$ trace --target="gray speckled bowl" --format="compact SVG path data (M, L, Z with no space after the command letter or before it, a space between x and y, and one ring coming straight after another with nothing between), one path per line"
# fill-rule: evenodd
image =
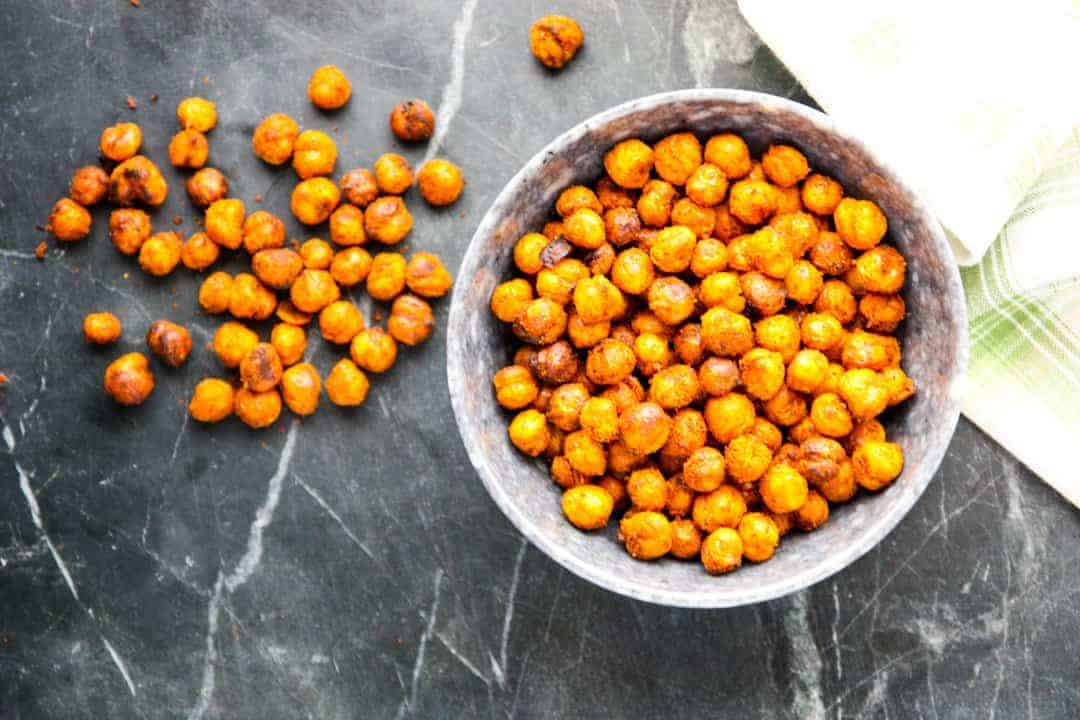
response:
M785 99L747 91L714 89L671 92L632 101L601 113L566 132L537 154L508 184L480 224L459 271L450 314L447 354L449 388L459 428L469 455L492 499L527 538L553 559L584 579L623 595L666 605L705 608L734 606L768 600L802 589L839 571L871 549L899 523L929 483L943 457L958 420L958 388L967 360L967 321L959 275L941 226L892 170L824 114ZM508 415L495 401L491 384L492 373L510 362L512 347L507 331L487 308L495 284L512 275L512 248L520 234L539 229L548 218L558 193L569 184L595 181L602 173L602 155L615 143L631 136L651 140L685 129L704 137L726 129L743 135L757 156L770 142L787 142L805 151L813 167L838 179L849 194L875 200L889 217L889 238L907 256L909 273L905 296L909 317L901 328L906 370L918 382L919 394L888 415L888 434L903 446L907 462L902 476L887 490L836 509L827 525L813 533L786 536L773 560L718 577L707 575L699 563L667 559L650 563L634 561L615 540L614 522L604 533L580 533L561 514L559 488L551 482L543 465L518 454L507 439Z

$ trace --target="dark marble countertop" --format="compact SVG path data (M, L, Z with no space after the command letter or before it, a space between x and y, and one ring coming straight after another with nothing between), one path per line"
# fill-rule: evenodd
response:
M441 153L463 166L470 183L459 205L439 213L412 202L417 224L406 247L437 251L455 268L482 213L515 170L556 134L602 109L637 96L694 85L750 88L810 100L739 18L733 2L568 0L557 9L578 18L587 32L587 47L562 74L546 73L527 53L526 28L548 5L470 0L423 3L142 0L142 8L121 0L43 0L0 5L0 109L0 369L11 378L0 401L0 718L667 717L934 717L1065 718L1080 715L1079 514L965 420L936 480L896 532L847 571L798 595L758 606L718 612L673 610L622 599L570 575L523 541L486 496L454 429L445 380L443 328L374 384L367 404L352 412L324 406L301 426L285 421L258 435L233 422L208 429L185 421L184 402L197 377L218 372L204 346L217 322L195 311L196 277L185 271L154 281L111 248L99 210L92 239L35 262L40 224L76 166L94 161L100 128L126 118L142 124L152 154L163 161L178 99L198 93L217 101L221 121L211 136L211 162L231 178L235 195L287 216L292 172L270 172L249 151L250 132L263 115L284 110L307 126L331 129L341 148L340 168L364 164L397 145L386 129L387 112L398 99L421 96L439 108ZM81 316L102 308L118 313L128 330L118 350L136 350L151 319L171 317L192 327L197 351L182 371L158 371L158 389L142 408L118 411L100 390L102 369L117 349L95 352L81 342ZM343 67L355 85L352 102L342 112L323 117L306 102L305 83L313 67L330 61ZM177 173L167 169L174 190L156 222L192 216ZM314 361L325 370L337 355L322 347ZM419 161L426 148L408 148L405 155Z

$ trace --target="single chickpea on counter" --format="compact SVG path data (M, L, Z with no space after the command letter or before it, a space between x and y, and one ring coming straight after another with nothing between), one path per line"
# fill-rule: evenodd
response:
M297 363L302 359L306 349L306 334L302 327L283 322L275 325L271 333L271 344L277 353L283 366L288 367Z
M249 215L244 219L242 234L242 244L249 254L253 255L261 250L269 248L279 248L285 245L286 233L285 226L281 219L271 213L259 210Z
M324 132L316 130L305 130L296 136L292 149L292 164L295 172L302 180L321 175L328 175L333 172L337 158L337 149L336 144L332 138Z
M218 423L233 414L235 393L233 387L226 381L215 378L207 378L200 381L195 388L188 406L189 415L195 420L205 423Z
M151 234L151 222L149 217L142 209L128 208L121 208L111 211L109 222L110 239L118 251L126 255L136 254Z
M177 109L177 118L182 129L206 133L212 130L216 126L217 120L216 106L213 102L201 97L188 97L179 103Z
M363 329L355 335L350 344L350 356L356 365L367 372L382 373L390 369L396 360L397 354L397 344L394 338L380 327L375 326ZM537 389L534 382L532 397L526 402L522 403L517 407L524 407L535 399ZM528 371L517 366L512 366L527 373Z
M121 322L113 313L107 312L89 313L83 320L83 332L85 340L89 343L95 345L104 345L114 343L121 336Z
M288 368L281 377L280 390L284 402L291 412L301 416L307 416L313 414L318 406L322 385L321 380L315 367L309 363L301 363Z
M341 204L331 215L329 221L329 230L331 239L337 246L348 247L366 244L367 240L364 224L365 219L363 210L350 204Z
M296 142L300 133L299 125L288 115L277 113L264 118L255 129L252 140L253 149L256 155L265 162L272 165L281 165L287 162L292 158Z
M551 69L557 70L562 68L573 58L584 42L584 34L577 22L570 17L559 15L547 15L536 20L530 28L529 39L531 52L542 64Z
M369 382L365 374L351 360L346 358L335 364L325 381L325 386L328 398L336 405L343 407L354 407L363 404L369 389Z
M243 202L235 198L224 198L215 201L208 206L205 217L204 228L208 236L217 244L222 247L235 250L243 244L245 209Z
M426 298L436 298L444 296L449 290L452 284L452 276L436 254L425 252L420 252L412 255L407 262L405 273L406 284L411 292Z
M307 90L310 101L317 107L323 110L334 110L342 107L349 101L352 91L351 84L346 76L336 65L326 65L318 68L314 71L309 82Z
M435 128L436 118L429 105L422 98L403 101L395 106L391 112L389 119L389 126L394 135L399 139L406 142L422 142L431 138Z
M366 280L371 270L373 263L373 258L367 251L359 247L347 247L333 255L329 268L332 277L341 287L352 287Z
M237 368L250 351L259 343L259 337L254 331L240 323L229 321L224 323L218 328L213 337L212 344L213 349L222 365L228 368Z
M49 214L45 229L58 240L65 242L76 242L85 238L89 235L92 223L92 217L89 211L77 202L68 198L62 198L55 203Z
M373 174L369 170L361 168L346 172L341 178L339 183L342 196L345 201L362 209L366 207L378 197L378 188Z
M168 156L171 163L177 167L195 169L201 168L207 161L209 153L209 144L204 134L196 130L182 130L174 135L168 146Z
M179 233L172 231L167 231L152 235L140 248L138 258L140 267L149 274L158 277L162 277L171 273L180 262L182 252L183 240Z
M311 238L303 243L298 251L303 259L304 267L308 269L327 270L331 267L332 262L335 255L333 247L325 241L318 238Z
M290 299L297 309L306 313L317 313L340 297L340 290L330 273L325 270L318 270L309 268L302 271L290 288Z
M373 167L376 184L380 192L389 195L400 195L404 193L413 185L414 175L412 168L403 156L393 153L386 153L377 158Z
M299 253L289 248L282 247L260 250L253 255L251 263L253 273L262 283L271 288L278 290L288 290L304 268L303 260Z
M187 268L196 271L202 271L213 265L218 259L220 252L219 246L211 240L205 232L198 232L191 235L184 243L181 249L181 262Z
M308 225L317 225L326 221L337 207L340 200L340 190L335 183L324 177L316 177L303 180L294 187L290 200L290 208L294 216L302 223Z
M170 367L177 368L185 363L192 349L192 339L187 329L180 325L166 320L158 320L151 324L146 336L147 346L157 358Z
M70 196L73 201L85 207L92 206L104 200L108 193L109 181L109 176L102 168L95 166L85 166L80 168L73 174L70 185Z
M114 126L108 127L101 133L99 145L100 151L104 158L117 162L123 162L135 156L142 145L142 130L136 123L121 123Z
M136 406L142 404L154 390L155 381L146 356L140 353L135 352L123 355L111 363L106 369L104 376L104 387L107 394L117 403L124 406Z
M390 315L387 322L387 329L391 336L397 341L410 346L414 346L423 342L428 338L434 329L435 322L432 310L429 304L416 296L406 294L399 297L392 303Z
M256 343L244 356L239 365L239 374L244 387L253 392L260 393L271 390L279 385L283 372L283 367L280 359L273 345L269 343Z
M403 200L396 196L385 196L377 199L367 206L364 213L364 229L367 236L380 243L387 245L393 245L399 243L408 235L412 228L413 220Z
M345 300L338 300L328 305L319 312L319 324L320 332L324 340L330 343L341 345L349 344L365 326L365 321L360 311L352 302Z
M422 166L417 174L417 184L421 195L425 201L434 206L439 207L449 205L457 201L463 191L465 183L461 169L456 165L446 160L437 158L427 162Z
M164 203L168 192L168 186L158 167L147 158L141 155L136 155L116 166L110 176L109 200L115 204L125 206L140 204L156 207Z
M235 391L234 404L234 411L238 418L252 429L261 429L274 424L280 416L282 408L282 401L279 392L275 389L262 392L256 392L244 387Z

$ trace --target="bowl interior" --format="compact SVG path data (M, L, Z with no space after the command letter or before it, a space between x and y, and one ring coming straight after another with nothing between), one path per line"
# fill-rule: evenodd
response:
M448 375L452 401L466 449L495 502L533 543L573 572L611 590L651 602L692 607L723 607L765 600L797 590L840 570L879 542L915 503L940 463L959 417L955 388L966 364L966 315L958 274L940 226L902 183L859 142L841 131L823 114L787 100L746 91L708 90L669 93L634 101L598 115L560 137L537 155L507 186L481 224L464 259L453 299L448 337ZM900 328L905 370L918 382L918 394L884 419L890 436L904 448L907 466L899 479L885 491L834 509L829 522L815 533L788 535L771 561L719 577L706 575L699 563L666 559L648 564L632 560L615 541L614 523L601 533L580 533L561 514L559 489L551 482L543 465L519 454L507 440L506 426L511 416L494 401L490 377L509 362L514 346L504 326L487 309L494 285L512 276L512 247L521 234L538 229L548 220L558 193L570 184L593 182L601 176L603 154L616 142L633 136L653 141L671 132L693 130L702 140L720 131L734 131L746 139L756 157L771 143L789 143L806 153L812 168L837 178L850 195L875 200L890 220L887 241L896 245L909 261L905 296L909 317Z

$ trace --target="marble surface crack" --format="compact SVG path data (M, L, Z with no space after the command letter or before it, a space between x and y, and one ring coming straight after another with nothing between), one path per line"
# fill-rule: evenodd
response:
M523 537L515 561L510 587L508 592L501 634L499 657L498 662L493 656L489 655L494 677L500 688L505 688L506 676L508 668L508 649L518 586L522 567L528 547L528 540Z
M756 35L743 18L734 0L692 0L683 27L681 36L691 73L698 88L712 86L713 72L718 63L742 65L751 61L760 45Z
M130 694L134 697L137 695L136 689L126 665L111 643L106 638L102 637L103 642L105 647L122 676L129 689Z
M396 716L399 720L405 716L406 712L413 712L416 706L421 676L426 658L427 645L434 633L441 593L442 582L444 575L442 568L436 570L434 577L433 601L429 611L426 626L420 638L412 672L408 696L402 700Z
M464 0L460 17L454 23L452 32L451 67L449 80L444 88L441 100L436 113L436 126L434 135L422 162L426 162L436 156L442 148L443 142L449 127L461 104L465 70L466 42L472 26L474 14L479 0Z
M807 591L802 591L791 597L791 607L784 613L783 624L791 645L791 668L794 675L794 700L796 716L808 720L823 720L827 717L822 695L821 678L823 664L821 655L813 636L811 629Z
M335 522L352 542L366 555L373 560L377 560L372 550L352 532L337 512L327 503L323 497L301 478L297 477L294 479L305 491Z

